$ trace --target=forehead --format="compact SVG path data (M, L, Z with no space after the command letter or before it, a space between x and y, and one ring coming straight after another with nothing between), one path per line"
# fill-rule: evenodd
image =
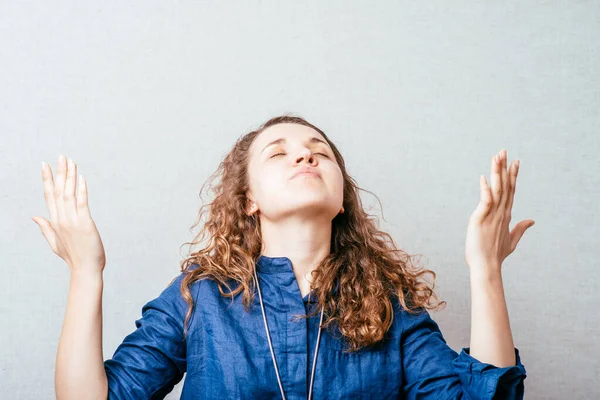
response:
M323 136L319 132L308 126L294 123L281 123L269 127L262 131L256 138L255 143L260 149L272 141L283 137L290 141L297 140L301 141L313 137L317 137L323 140L325 140Z

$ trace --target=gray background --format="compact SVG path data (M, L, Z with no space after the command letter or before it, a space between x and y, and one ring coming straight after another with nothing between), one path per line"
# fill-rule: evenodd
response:
M108 359L125 336L132 331L144 303L157 296L176 274L183 255L180 245L194 237L190 229L200 205L199 189L237 138L271 117L288 111L303 116L329 134L345 156L349 171L362 187L376 193L383 205L382 228L390 232L402 250L423 255L422 264L438 273L438 294L449 303L445 310L432 314L453 349L469 346L470 324L469 272L463 256L467 222L479 199L479 174L489 178L491 157L502 148L522 163L513 210L513 223L532 217L536 222L504 264L503 274L513 336L527 370L526 399L588 399L597 396L600 370L598 248L600 97L600 3L578 1L474 2L459 1L401 2L335 1L323 2L147 2L1 2L0 6L0 89L1 178L0 383L3 399L54 399L54 363L67 300L69 272L63 260L54 255L31 216L48 215L42 191L40 160L55 168L59 153L73 158L88 181L90 207L107 249L104 298L104 357ZM361 193L372 213L382 215L375 197ZM167 398L178 399L183 380Z

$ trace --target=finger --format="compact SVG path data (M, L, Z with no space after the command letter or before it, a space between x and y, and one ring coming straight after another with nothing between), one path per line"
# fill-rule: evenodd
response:
M504 148L500 153L501 161L500 167L501 183L501 194L500 201L498 206L501 210L505 210L507 199L509 193L508 186L507 158L507 152Z
M42 172L43 186L44 196L48 209L50 217L50 221L57 222L57 213L55 201L54 190L54 185L52 172L50 166L44 162L42 162Z
M478 220L481 221L488 215L491 209L493 202L492 195L488 184L484 176L482 174L480 177L480 201L476 209L476 215L478 216Z
M49 222L43 218L38 216L31 217L41 230L42 233L48 242L52 250L56 253L57 251L56 240L56 236L54 230Z
M491 174L490 178L491 184L491 188L493 203L492 208L496 209L500 199L501 193L501 174L499 162L499 156L497 153L492 159Z
M88 197L87 186L86 181L82 175L79 175L79 183L77 197L77 208L79 214L84 213L91 217L90 212L88 205Z
M516 188L516 183L518 172L519 160L516 160L511 163L511 167L509 169L509 193L506 208L509 212L511 212L514 199L514 196Z
M64 203L66 215L70 218L72 218L77 215L77 211L75 194L76 184L77 168L73 160L69 157L67 164L67 175L65 183L64 199Z
M64 202L64 194L67 168L66 163L66 158L61 154L58 159L57 171L55 183L55 192L54 192L57 211L58 222L65 221L66 216Z

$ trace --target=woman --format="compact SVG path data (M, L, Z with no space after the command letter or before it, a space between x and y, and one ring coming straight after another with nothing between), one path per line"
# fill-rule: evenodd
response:
M221 178L201 233L189 244L198 245L208 236L204 246L182 262L181 272L160 295L143 306L141 318L135 321L136 330L124 338L111 359L103 361L101 337L104 248L88 207L86 181L80 176L76 195L76 164L60 156L55 182L48 165L41 167L51 222L34 216L53 251L66 261L71 271L70 292L56 362L56 390L58 399L76 398L163 399L186 374L181 399L268 398L387 398L522 398L526 373L512 340L502 285L501 266L533 221L522 221L509 233L508 228L519 163L506 169L506 150L492 159L491 188L481 176L481 198L468 226L465 256L471 272L472 314L471 346L457 354L448 345L427 310L443 306L424 277L435 272L415 267L406 253L396 248L391 236L377 229L377 224L363 209L355 182L346 171L342 156L323 131L301 118L283 114L240 138L220 165L215 176ZM205 215L201 208L197 222Z

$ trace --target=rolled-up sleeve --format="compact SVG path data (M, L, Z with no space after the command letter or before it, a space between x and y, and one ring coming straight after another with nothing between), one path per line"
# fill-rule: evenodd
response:
M402 311L402 326L401 349L404 393L407 399L522 399L524 394L524 381L527 372L521 362L518 350L515 347L516 365L502 368L481 362L470 355L470 348L463 348L459 354L447 345L437 324L430 316L427 310L423 309L418 315Z
M183 323L188 307L180 292L180 286L185 273L181 273L162 292L158 297L146 303L141 309L142 317L135 321L136 330L126 336L114 353L112 358L104 361L104 365L108 381L109 399L163 399L182 378L186 370L186 342L183 336Z

